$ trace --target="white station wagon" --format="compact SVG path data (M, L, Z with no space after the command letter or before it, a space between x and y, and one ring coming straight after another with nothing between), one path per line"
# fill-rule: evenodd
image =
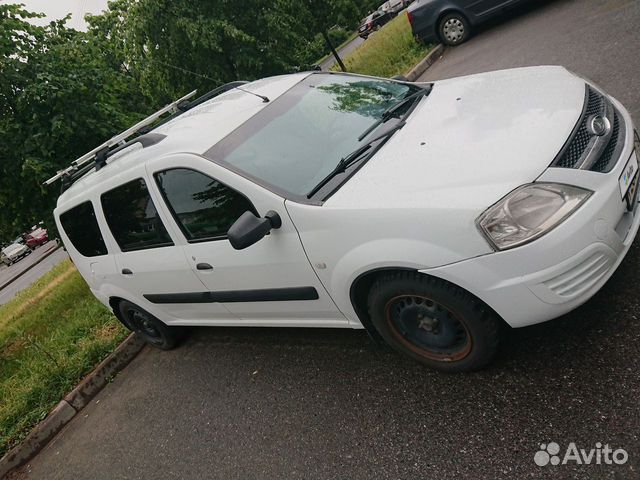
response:
M622 105L594 85L560 67L537 67L502 71L422 84L355 75L313 72L228 84L195 100L184 97L78 159L46 183L62 178L64 189L54 213L63 242L92 291L125 325L159 348L169 349L178 342L182 326L244 326L362 328L405 354L432 367L450 371L474 370L487 365L496 351L503 326L522 327L558 317L584 303L601 288L625 256L637 232L640 219L637 208L638 165L632 120Z

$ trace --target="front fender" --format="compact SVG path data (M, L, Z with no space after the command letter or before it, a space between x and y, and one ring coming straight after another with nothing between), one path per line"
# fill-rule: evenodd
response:
M336 262L328 280L329 286L333 299L342 312L346 315L351 323L356 324L360 323L358 316L353 307L350 296L351 287L358 277L375 270L388 269L401 269L418 270L426 268L430 264L429 259L440 258L448 258L452 254L447 249L418 240L390 238L371 241L360 245L346 252Z

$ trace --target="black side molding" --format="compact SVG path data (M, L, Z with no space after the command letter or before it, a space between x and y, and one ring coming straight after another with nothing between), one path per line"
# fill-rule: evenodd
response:
M317 290L313 287L307 286L305 287L277 288L273 289L240 290L211 292L200 292L157 294L143 294L144 298L155 304L209 303L263 302L276 301L318 300L319 296Z

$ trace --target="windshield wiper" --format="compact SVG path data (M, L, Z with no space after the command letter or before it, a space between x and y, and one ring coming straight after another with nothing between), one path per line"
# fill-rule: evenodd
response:
M385 140L392 136L394 133L405 125L406 121L400 121L392 127L388 129L365 144L364 144L340 160L334 169L325 177L307 194L307 198L311 198L333 178L337 175L346 171L351 166L361 159L365 153L369 152L369 157L378 148L374 149L373 144L381 140ZM382 146L382 143L376 146Z
M381 115L380 119L369 127L358 137L358 141L361 141L382 124L386 122L391 118L395 116L398 111L408 104L416 102L420 98L430 93L431 89L429 88L419 88L421 89L408 96L386 109Z

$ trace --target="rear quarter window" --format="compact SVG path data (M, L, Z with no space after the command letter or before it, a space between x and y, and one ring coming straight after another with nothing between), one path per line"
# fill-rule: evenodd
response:
M168 246L172 246L173 242L160 218L143 179L136 179L102 194L101 199L103 211L108 225L116 241L123 252Z
M59 218L63 229L75 249L82 255L86 257L93 257L107 254L107 249L100 230L92 203L87 201L61 214Z

